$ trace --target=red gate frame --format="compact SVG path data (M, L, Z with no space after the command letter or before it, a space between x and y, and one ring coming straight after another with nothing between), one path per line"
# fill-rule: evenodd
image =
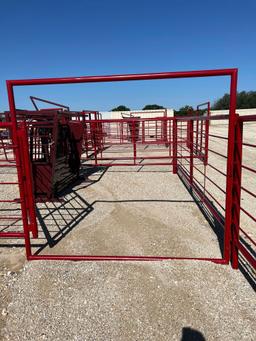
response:
M114 82L140 80L169 79L226 76L230 76L230 98L229 121L228 144L227 172L226 193L226 201L225 205L226 209L224 239L224 253L223 258L206 258L184 257L143 256L106 256L102 255L98 256L80 255L32 255L31 251L30 234L28 227L24 225L24 233L25 237L27 260L71 260L75 261L80 260L129 260L140 261L176 259L211 261L216 263L229 264L231 256L231 236L232 214L232 207L233 199L232 192L234 184L233 173L233 167L235 143L236 111L236 104L237 82L238 69L232 68L230 69L207 70L195 71L165 72L159 73L129 74L101 76L66 77L62 78L46 78L38 79L6 80L7 87L9 106L11 114L11 120L13 124L13 137L14 143L18 143L16 111L14 92L14 87L19 86L40 85L63 84L81 83Z

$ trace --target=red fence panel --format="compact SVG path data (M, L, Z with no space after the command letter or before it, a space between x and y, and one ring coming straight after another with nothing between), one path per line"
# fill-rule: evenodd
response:
M140 125L136 125L139 121L129 120L112 121L108 120L87 121L88 139L93 150L91 157L86 156L86 160L95 164L107 166L120 165L133 165L152 164L157 165L168 164L173 165L173 170L187 180L192 189L206 206L213 216L224 228L225 239L224 244L224 255L222 259L204 258L206 260L221 263L228 263L231 255L231 234L233 202L232 198L234 186L234 175L233 170L235 154L235 138L236 120L235 116L237 79L237 69L225 69L221 70L211 70L139 74L123 75L52 78L44 79L12 80L7 82L8 97L12 122L16 122L17 116L14 97L14 87L28 85L64 84L75 83L110 82L141 80L226 76L230 76L230 116L222 119L228 120L228 134L224 136L215 134L209 135L209 139L219 139L227 144L225 154L209 146L208 151L213 157L221 159L225 169L211 162L210 157L203 153L203 146L201 142L204 138L205 130L198 139L198 130L205 125L199 123L199 117L186 120L180 120L173 124L173 120L163 118L155 120L145 119L140 119ZM111 256L41 255L30 255L29 225L25 219L24 226L28 259L102 260L124 260L175 259L178 257ZM145 145L152 145L157 155L151 156L145 155ZM109 153L116 155L114 148L120 148L120 144L123 149L123 155L116 157L105 155ZM21 195L25 193L23 186L22 172L18 172ZM14 128L13 134L15 144L19 143L16 125ZM23 220L27 215L26 206L22 213ZM17 167L22 157L18 152ZM218 195L212 190L212 186L218 190ZM190 130L188 136L186 135L188 125ZM30 205L27 201L23 200L24 205ZM130 148L128 157L126 147ZM224 177L221 181L220 173Z
M25 125L19 126L15 129L13 129L13 122L0 122L1 139L0 150L0 186L2 187L0 199L0 238L27 238L30 231L35 239L37 236L37 225L35 209L35 204L33 190L33 182L29 157L28 156L28 140ZM29 248L27 248L27 255L31 254ZM13 139L9 139L11 135Z
M114 119L98 120L86 121L87 141L88 149L93 152L89 155L87 152L87 156L82 159L98 166L116 166L125 165L129 166L144 165L172 165L173 155L173 124L174 118L160 117L162 118L136 118Z
M255 158L256 146L255 140L256 126L256 115L252 116L241 116L237 118L236 139L236 151L234 163L235 181L236 186L240 184L240 188L234 189L235 193L234 197L233 220L232 251L233 261L233 265L236 269L238 266L238 256L241 255L256 270L256 216L255 212L256 198L256 184L255 180L256 166ZM239 210L240 216L238 213Z
M177 119L177 153L179 157L177 160L177 172L178 174L193 194L205 208L209 214L209 219L216 224L222 228L223 249L223 256L230 243L225 235L229 232L225 227L226 215L226 195L228 148L228 135L229 125L228 116L214 117L207 116L196 116L181 118ZM198 140L200 140L200 132L202 137L201 151L199 154L198 145ZM195 129L198 125L199 129Z

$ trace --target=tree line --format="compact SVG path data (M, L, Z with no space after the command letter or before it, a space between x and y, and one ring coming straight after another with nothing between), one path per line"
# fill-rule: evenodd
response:
M145 105L142 109L143 110L150 110L165 109L163 106L155 104L149 104ZM120 105L116 107L111 110L112 111L131 111L130 108L129 108L124 105Z
M237 92L237 109L241 109L256 108L256 91L251 91L245 92L247 91L240 91L242 92ZM224 96L219 99L215 101L212 107L213 110L220 110L229 109L230 94L225 94Z
M237 109L239 109L256 108L256 91L240 91L242 92L237 92ZM215 101L211 108L213 110L222 110L229 109L229 107L230 95L226 93L220 98ZM193 114L194 110L195 111L193 107L188 105L184 105L186 106L183 106L179 109L174 111L175 116L184 116L189 114L187 113ZM165 107L157 104L147 104L141 109L144 110L148 110L165 109ZM130 108L129 108L124 105L120 105L120 106L114 108L110 111L130 111ZM203 114L206 110L201 110L200 109L199 114Z

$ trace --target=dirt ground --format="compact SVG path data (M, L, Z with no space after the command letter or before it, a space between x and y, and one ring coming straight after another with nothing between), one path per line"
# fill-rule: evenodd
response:
M2 340L180 340L256 340L256 302L255 293L252 286L241 272L233 270L228 266L208 262L198 261L100 262L26 261L23 247L15 247L17 240L0 248L0 335ZM112 167L107 170L97 169L62 196L62 201L37 205L40 228L38 240L32 240L33 251L42 254L140 255L220 258L222 254L223 236L220 230L211 226L177 175L173 175L168 167ZM220 201L224 198L215 190L215 195ZM247 208L254 204L244 202ZM253 184L253 178L248 178L249 183ZM221 168L226 165L218 161Z
M164 340L254 340L256 336L255 331L255 296L252 288L239 271L234 271L228 266L205 262L181 261L141 262L54 262L37 261L25 263L23 250L15 248L1 251L1 262L4 266L1 271L2 293L2 340ZM59 203L60 209L56 210L56 204L41 205L38 210L47 223L53 240L59 241L53 248L46 247L43 252L57 253L160 255L207 257L221 257L220 247L217 237L178 177L163 169L161 173L146 169L136 173L136 168L126 169L113 168L105 172L93 173L86 182L79 184L64 196L65 202ZM78 223L73 227L68 223L78 217ZM65 231L65 238L60 238Z

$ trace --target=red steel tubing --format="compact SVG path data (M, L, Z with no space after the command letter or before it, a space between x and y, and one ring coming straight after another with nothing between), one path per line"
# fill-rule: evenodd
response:
M106 82L117 81L140 80L160 79L177 78L199 77L216 76L230 76L231 78L230 96L229 137L228 168L227 191L227 199L230 198L230 194L232 190L233 179L232 176L232 172L234 141L234 122L236 95L237 69L225 69L223 70L190 71L188 72L177 72L159 73L151 74L129 75L101 76L76 77L68 78L58 78L26 80L21 80L7 81L7 85L10 108L13 123L16 122L16 112L13 91L13 86L29 85L52 84L80 83L89 82ZM230 247L229 243L231 220L226 219L225 238L225 258L217 261L226 263L230 260L230 255L229 251ZM36 256L31 257L30 250L29 230L27 225L24 223L24 228L27 253L28 258L31 259ZM230 217L231 206L229 204L226 200L227 217ZM192 148L190 158L193 163L193 150ZM14 128L14 136L16 133L16 125ZM97 149L94 157L97 157ZM87 257L86 255L81 257Z
M24 238L24 236L25 236L23 232L0 232L0 238Z
M256 173L256 170L250 167L244 165L240 166L245 169L254 173Z
M213 150L209 148L208 151L213 153L214 154L215 154L222 157L226 159L228 159L228 156L226 156Z
M236 115L235 128L235 143L234 147L233 170L233 178L232 201L232 210L231 215L232 213L231 221L232 219L231 234L231 248L232 266L234 269L238 269L239 262L238 257L238 253L239 245L238 247L239 237L240 215L241 189L241 178L242 170L241 166L242 158L242 152L243 128L243 124L239 120L239 115Z
M209 166L220 174L226 177L226 174L220 170L218 169L214 166L208 163L207 166Z
M249 147L256 148L256 145L248 143L243 142L243 146L248 146Z
M173 174L177 174L177 157L178 159L177 150L177 143L178 139L177 132L177 119L173 120L173 153L172 157L173 161Z
M241 243L242 242L238 241L238 246L239 250L247 260L252 266L255 270L256 268L256 260L248 251Z
M135 156L128 157L130 156L118 157L103 157L97 158L98 161L111 160L133 160L137 158L138 159L157 159L155 160L162 159L170 159L170 156L143 156L137 155L134 157ZM89 158L88 160L90 160Z
M195 166L194 165L194 169L195 169L200 173L208 180L214 185L224 194L226 194L225 190L224 190L218 185L210 178L206 175L200 170Z
M241 227L239 227L240 231L250 240L250 242L256 246L256 241L251 238Z
M243 212L250 218L255 222L256 222L256 218L252 216L249 212L242 207L240 206L241 211Z
M172 162L166 163L168 162L163 163L165 162L159 163L161 162L152 163L154 162L148 163L142 163L136 162L138 163L99 163L98 161L97 166L102 167L122 166L157 166L155 165L162 166L166 166L173 165L173 163ZM92 165L94 164L89 164Z
M226 196L225 208L226 210L225 220L225 224L224 247L224 257L229 263L231 255L230 251L231 247L230 243L231 237L232 213L232 207L233 181L234 183L233 174L234 155L235 141L235 137L236 115L235 117L236 109L237 82L237 69L232 74L231 78L230 89L229 123L228 136L228 148L227 171Z
M255 198L256 198L256 194L255 194L242 186L241 185L241 189Z
M170 72L153 73L135 74L107 75L108 76L92 76L72 77L50 78L33 79L15 80L7 80L7 86L17 86L32 85L61 84L80 83L103 82L107 82L141 80L145 80L179 78L190 78L203 77L226 76L231 76L231 92L233 96L233 92L236 88L237 68L229 69L207 70L190 71ZM235 107L234 99L232 96L231 101L231 105Z
M193 140L194 136L193 131L193 123L194 123L192 119L190 122L189 120L189 136L190 152L190 183L192 186L193 180L193 155L194 157L193 153L194 149L193 148Z
M211 137L222 139L227 140L229 139L226 137L213 134L209 134L210 138Z
M86 255L33 255L29 257L29 260L58 260L81 261L104 261L108 260L117 261L148 261L171 260L185 260L204 261L208 261L220 264L226 264L225 260L221 258L214 258L182 257L160 256L114 256L98 255L94 256Z
M0 216L0 220L17 220L15 221L22 219L22 216L19 217L15 216ZM1 200L0 202L2 202Z
M34 96L30 96L30 98L34 106L37 111L39 110L36 104L35 105L35 100L45 103L54 105L55 106L67 109L69 112L70 108L68 106L54 102L40 98Z
M221 225L223 225L223 221L219 213L216 212L216 210L211 203L207 197L203 194L198 186L199 185L201 186L204 191L204 188L196 179L191 186L195 191L200 198L202 200L213 215L218 221ZM179 169L182 173L189 184L190 183L189 179L189 175L187 171L185 171L183 167L179 167Z

